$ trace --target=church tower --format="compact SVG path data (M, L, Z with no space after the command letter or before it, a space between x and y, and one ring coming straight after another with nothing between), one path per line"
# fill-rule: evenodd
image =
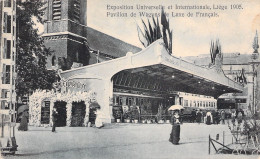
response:
M47 62L47 69L57 69L58 65L63 69L70 69L71 67L75 67L89 64L88 63L88 51L86 46L87 26L87 0L45 0L46 4L46 9L44 17L45 22L44 25L44 33L42 36L44 39L46 47L51 49L53 51L52 55L48 57Z

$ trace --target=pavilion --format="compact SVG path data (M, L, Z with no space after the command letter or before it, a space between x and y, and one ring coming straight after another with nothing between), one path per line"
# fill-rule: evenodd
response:
M60 72L61 81L62 85L61 91L66 92L70 90L75 92L80 91L92 91L96 93L96 99L100 106L103 113L103 122L108 123L114 120L112 112L114 95L119 94L148 97L169 98L176 92L184 92L209 96L216 98L225 93L238 92L243 92L243 86L225 76L220 64L216 62L216 64L210 67L202 67L170 55L166 49L162 39L156 41L143 50L135 54L128 52L126 56L111 60L95 64ZM174 100L177 101L179 97L175 96Z

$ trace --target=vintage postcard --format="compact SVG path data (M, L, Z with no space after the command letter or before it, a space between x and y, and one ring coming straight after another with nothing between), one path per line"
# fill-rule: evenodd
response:
M260 59L259 54L260 0L101 0L0 0L0 105L0 147L1 151L0 158L28 159L63 158L102 159L127 158L146 159L197 158L259 158L260 152Z

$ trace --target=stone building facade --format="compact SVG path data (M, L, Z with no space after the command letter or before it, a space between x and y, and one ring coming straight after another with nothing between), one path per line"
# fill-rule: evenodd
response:
M1 8L0 17L0 50L0 68L1 76L0 80L1 98L0 97L1 105L1 109L8 109L12 107L14 107L14 103L11 102L13 97L15 100L15 81L14 79L16 75L15 71L16 45L16 26L15 3L17 2L10 0L6 0L4 1L0 1L0 10Z
M253 46L253 49L252 53L245 54L237 53L223 53L223 63L222 68L226 76L235 81L241 83L244 87L244 91L241 93L232 93L224 94L218 98L218 108L222 109L233 108L240 108L244 110L249 110L253 113L259 110L260 106L260 94L259 85L260 77L259 79L260 73L260 66L259 68L260 60L258 50L258 48ZM192 56L184 57L184 59L193 63L201 66L208 67L210 60L210 54L204 54L197 56ZM255 45L258 46L258 36L257 31L254 40Z

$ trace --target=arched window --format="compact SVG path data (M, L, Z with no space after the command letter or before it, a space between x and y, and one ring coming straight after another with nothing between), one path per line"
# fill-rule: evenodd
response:
M80 53L76 52L76 62L79 62L79 54Z
M52 66L55 66L56 64L56 56L53 56L52 59Z

